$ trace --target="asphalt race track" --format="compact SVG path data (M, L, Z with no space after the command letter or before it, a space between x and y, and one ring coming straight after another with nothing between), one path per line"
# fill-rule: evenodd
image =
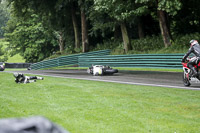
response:
M74 79L91 80L107 82L121 83L126 84L140 85L151 86L155 86L172 88L187 89L196 90L200 90L200 83L191 83L191 86L189 87L185 87L182 82L182 73L178 72L163 72L143 71L119 71L119 73L113 75L99 76L95 76L88 74L86 70L68 70L64 69L66 70L33 70L27 71L4 71L7 72L11 73L16 72L20 72L25 74L29 74L38 75L55 77L70 78Z

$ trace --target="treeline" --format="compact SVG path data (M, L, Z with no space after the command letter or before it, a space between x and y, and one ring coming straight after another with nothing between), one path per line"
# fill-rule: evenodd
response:
M36 62L48 57L57 51L63 53L65 50L69 50L79 52L88 52L91 47L96 47L96 44L102 44L106 41L113 41L122 42L122 48L126 54L133 49L133 39L140 39L145 38L148 36L157 36L161 35L162 39L162 43L164 47L168 47L172 45L174 41L174 36L182 34L182 35L191 33L200 32L200 27L199 23L200 19L200 1L194 0L106 0L51 0L53 1L45 0L3 0L7 2L9 9L10 17L4 29L5 34L4 35L10 43L9 47L11 48L13 53L19 52L25 58L27 62Z

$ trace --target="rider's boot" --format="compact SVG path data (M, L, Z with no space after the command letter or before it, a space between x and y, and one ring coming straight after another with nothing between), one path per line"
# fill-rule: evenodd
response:
M42 77L37 77L37 79L44 80L44 78Z

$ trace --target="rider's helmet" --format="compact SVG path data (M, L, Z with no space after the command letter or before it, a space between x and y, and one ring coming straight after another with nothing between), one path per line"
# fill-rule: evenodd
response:
M15 78L19 77L19 73L13 73L13 75Z
M191 47L196 44L198 44L198 41L196 40L192 40L190 41Z

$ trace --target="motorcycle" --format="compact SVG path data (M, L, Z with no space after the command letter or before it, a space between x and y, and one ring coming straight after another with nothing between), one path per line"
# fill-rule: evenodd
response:
M103 75L113 75L114 73L118 73L118 70L117 69L113 69L109 66L99 65L95 65L93 66L88 68L87 71L88 74L94 74L92 75L97 76L100 75L98 76Z
M182 62L183 68L183 72L184 70L183 75L183 82L184 86L190 86L191 84L191 82L200 83L200 75L199 75L195 77L193 75L193 71L189 68L187 66L188 62L193 58L187 58L185 62ZM199 61L198 65L194 65L194 66L197 71L198 74L200 71L200 63Z

